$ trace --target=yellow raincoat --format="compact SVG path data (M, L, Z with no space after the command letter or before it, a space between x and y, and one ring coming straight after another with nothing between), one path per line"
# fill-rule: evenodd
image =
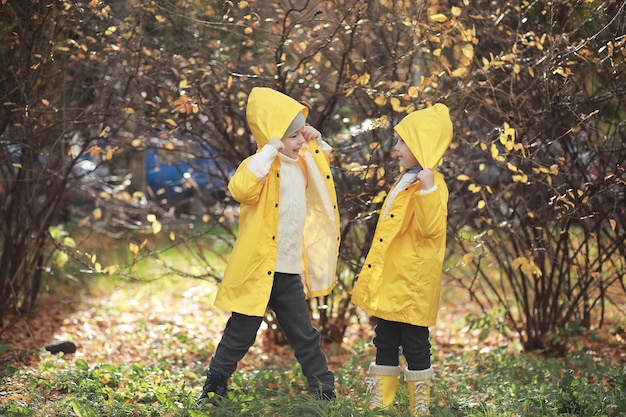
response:
M445 253L446 237L448 190L442 174L434 170L438 166L452 139L452 125L447 107L441 103L409 114L394 128L395 132L407 145L423 168L430 168L434 171L436 191L421 194L422 185L418 180L397 194L384 218L379 217L373 241L353 291L352 302L363 309L369 314L382 319L422 326L431 326L436 323L440 294L442 267Z
M246 167L251 157L247 157L240 165L228 185L232 197L240 203L239 226L238 235L215 300L215 306L249 316L264 316L267 307L273 282L277 253L278 218L280 199L280 158L275 159L265 179L259 179ZM339 215L334 184L327 152L331 149L322 149L321 142L312 140L301 149L299 161L307 175L307 211L303 239L303 279L307 298L326 295L330 293L336 282L335 276L339 245ZM308 109L294 99L269 88L256 87L251 91L246 109L248 123L260 150L272 138L281 138L299 111L308 116Z

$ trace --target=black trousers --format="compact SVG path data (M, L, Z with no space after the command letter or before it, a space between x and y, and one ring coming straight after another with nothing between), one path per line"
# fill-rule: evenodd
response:
M275 312L277 320L296 357L307 380L309 390L314 393L334 388L334 374L329 370L326 357L321 348L319 331L312 325L309 307L305 297L302 281L300 275L279 273L274 274L274 281L268 306ZM211 360L209 368L228 378L235 372L238 362L243 358L255 341L258 330L264 317L248 316L233 312L227 323L222 337Z
M429 331L428 327L419 326L376 318L375 335L373 342L376 348L376 364L390 366L398 366L400 352L405 356L409 370L422 370L430 368L431 346L429 339Z

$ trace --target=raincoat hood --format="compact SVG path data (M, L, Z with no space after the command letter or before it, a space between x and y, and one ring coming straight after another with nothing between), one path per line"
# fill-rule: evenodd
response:
M308 115L308 108L292 98L268 87L254 87L249 95L246 110L247 120L253 136L259 148L268 143L269 139L274 138L282 138L292 122L298 113L302 113L305 119Z
M406 144L416 158L422 168L428 168L433 169L440 165L442 159L452 140L452 136L453 130L448 108L444 104L438 103L431 107L413 112L407 115L401 122L396 125L394 129L396 133Z

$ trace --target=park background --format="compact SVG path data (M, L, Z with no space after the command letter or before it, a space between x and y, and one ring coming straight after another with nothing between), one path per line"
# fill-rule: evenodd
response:
M391 127L410 112L441 101L450 108L455 130L453 143L440 168L450 187L448 242L440 323L433 328L435 381L432 415L471 416L616 416L626 412L625 181L626 5L618 0L544 1L276 1L138 0L132 1L4 0L0 1L0 357L2 382L0 413L7 415L377 415L366 408L363 378L372 355L370 319L350 303L350 293L373 234L379 206L398 173ZM331 296L311 301L311 310L338 378L340 399L331 405L306 399L296 365L270 314L256 345L233 382L232 401L217 410L193 405L226 315L210 303L236 235L237 208L224 188L236 165L256 150L245 121L245 102L252 86L274 87L310 107L309 120L333 147L332 164L340 204L342 240L336 289ZM67 339L78 345L75 353L51 355L44 346ZM406 395L402 391L392 415L406 415Z

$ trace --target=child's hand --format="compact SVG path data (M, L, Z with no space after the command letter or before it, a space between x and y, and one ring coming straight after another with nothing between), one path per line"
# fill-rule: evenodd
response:
M422 190L428 190L434 187L434 174L432 170L433 169L427 168L422 170L417 174L417 179L421 181L422 185Z
M285 145L284 144L280 138L273 138L268 141L268 145L272 146L278 151L279 151L284 148Z
M306 142L317 139L317 138L321 137L321 133L316 129L311 126L307 125L303 127L301 132Z

